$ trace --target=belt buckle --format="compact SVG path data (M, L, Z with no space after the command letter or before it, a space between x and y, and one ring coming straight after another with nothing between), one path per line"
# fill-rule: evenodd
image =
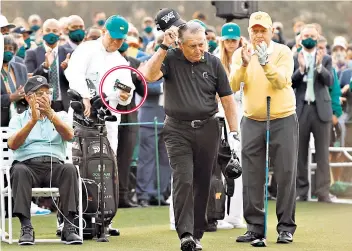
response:
M198 126L194 123L201 123L201 120L194 120L192 121L191 122L191 127L194 128L199 128L200 126L201 125Z

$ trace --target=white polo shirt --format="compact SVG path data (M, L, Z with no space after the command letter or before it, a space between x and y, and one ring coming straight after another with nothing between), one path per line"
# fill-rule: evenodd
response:
M81 43L74 51L69 60L67 69L65 71L65 75L69 83L70 88L76 90L84 98L91 98L94 96L99 94L99 85L102 79L107 72L114 67L119 66L129 66L129 62L117 51L108 53L102 43L102 37L101 39ZM118 104L123 105L128 105L131 101L135 87L132 81L131 72L129 69L120 69L112 72L105 80L103 86L103 92L108 96L110 106L114 107ZM119 91L118 89L114 91L114 85L117 78L120 82L132 88L130 92L131 95L129 99L125 101L120 100L119 95ZM95 85L95 91L88 88L86 80L87 78Z

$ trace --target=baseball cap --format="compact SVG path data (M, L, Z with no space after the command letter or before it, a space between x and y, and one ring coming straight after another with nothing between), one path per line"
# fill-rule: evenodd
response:
M221 39L224 40L231 40L229 39L239 40L240 38L241 30L239 26L235 23L227 23L223 25L221 31Z
M44 86L45 86L49 88L51 87L49 85L46 78L42 76L37 75L29 78L24 86L24 90L26 95L30 92L33 92Z
M160 30L164 31L168 29L172 26L174 26L178 27L186 23L186 21L182 20L180 16L175 10L167 8L164 8L159 11L156 16L155 21L157 29L158 30Z
M0 25L1 29L3 27L7 27L11 29L11 28L15 28L16 26L14 24L8 23L8 21L6 17L2 15L0 15Z
M258 11L260 12L255 12L251 14L249 21L249 28L251 28L255 25L258 25L263 26L263 27L268 29L268 28L272 27L272 20L270 16L265 12Z
M20 26L12 30L12 32L20 34L27 33L31 34L33 31L31 30L25 29L24 27Z
M346 50L347 49L347 45L342 41L337 41L333 44L332 49L333 50L337 47L341 47Z
M113 39L125 39L127 36L128 31L129 27L127 20L121 16L115 15L113 15L108 18L105 23L105 27L108 31L110 35Z

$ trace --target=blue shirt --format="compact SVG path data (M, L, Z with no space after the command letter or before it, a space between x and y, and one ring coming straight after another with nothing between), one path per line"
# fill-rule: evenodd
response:
M14 155L14 160L20 161L24 161L32 158L45 156L49 156L55 157L63 161L66 159L66 154L67 142L63 140L60 134L58 133L53 124L47 117L42 120L38 120L34 127L32 129L25 141L18 149L13 151ZM30 108L21 114L16 115L10 120L9 127L9 137L15 134L29 122L31 118L31 113ZM69 123L68 116L66 112L62 111L55 114L65 123Z

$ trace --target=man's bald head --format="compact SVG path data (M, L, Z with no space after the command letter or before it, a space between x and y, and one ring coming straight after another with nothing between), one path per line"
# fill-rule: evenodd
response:
M83 26L82 30L83 28L84 30L84 22L82 18L80 16L76 15L72 15L68 17L67 22L69 29L71 25L72 26Z
M43 27L43 35L50 34L48 33L53 33L60 36L61 35L61 31L60 22L58 20L54 19L48 19L44 22Z

